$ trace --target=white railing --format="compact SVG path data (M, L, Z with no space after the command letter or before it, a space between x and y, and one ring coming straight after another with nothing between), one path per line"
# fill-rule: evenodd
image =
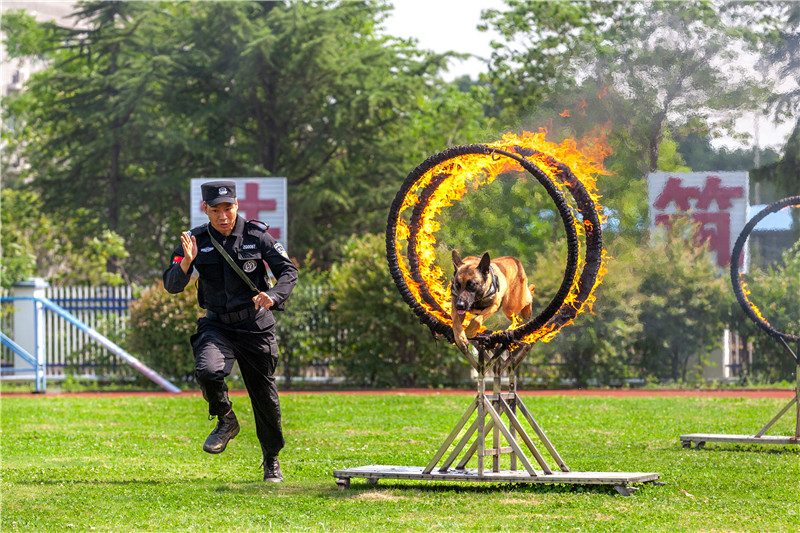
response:
M86 331L75 327L56 313L46 311L44 315L46 364L48 379L60 379L71 373L76 376L91 377L114 375L133 375L129 365L112 351L97 343ZM45 288L45 296L79 320L119 344L123 341L129 315L128 306L133 297L131 286L63 287L52 287ZM13 338L13 324L9 313L4 313L1 329ZM1 359L4 365L12 364L14 354L4 346ZM6 303L9 310L13 303ZM10 296L4 292L1 296Z

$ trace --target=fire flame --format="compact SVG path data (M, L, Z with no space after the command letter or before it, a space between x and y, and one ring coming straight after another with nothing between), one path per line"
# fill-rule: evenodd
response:
M744 281L740 281L740 285L745 300L748 305L758 318L762 321L768 326L773 327L770 323L763 315L760 310L755 304L750 301L749 296L751 292Z
M440 267L436 265L435 236L441 225L435 218L444 209L461 200L468 190L492 183L498 175L509 172L525 172L518 162L508 157L479 154L465 154L441 163L422 175L405 197L401 208L396 231L396 243L399 267L410 291L426 312L448 325L452 324L450 315L451 307L449 281ZM604 221L596 184L596 175L606 173L601 160L610 153L600 128L600 136L578 142L570 139L557 144L545 140L546 130L535 133L525 132L521 135L506 133L501 140L486 145L514 153L518 147L535 150L535 155L526 158L541 169L561 191L566 198L571 198L566 184L556 177L557 169L547 160L548 156L567 166L583 185L594 202L600 220ZM420 201L420 193L435 178L444 179L422 207L418 223L415 246L418 257L420 275L428 291L438 305L438 309L423 300L421 286L413 280L405 250L411 235L409 223L403 213L414 208ZM593 288L583 304L577 302L580 268L572 282L572 287L564 303L573 307L579 313L590 309L595 299L594 292L606 271L606 254L603 250L601 265ZM538 340L551 341L563 325L548 324L520 341L532 344ZM580 241L586 230L592 230L590 221L581 221L576 215L575 224ZM511 328L517 328L523 321L515 316Z

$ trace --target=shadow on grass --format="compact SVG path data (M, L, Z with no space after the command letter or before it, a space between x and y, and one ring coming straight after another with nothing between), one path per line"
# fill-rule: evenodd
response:
M539 494L565 493L570 494L588 493L605 494L611 496L618 496L619 494L612 484L569 484L547 483L497 483L493 482L481 483L466 483L448 482L428 483L420 482L416 485L412 480L406 483L393 480L389 483L382 479L378 485L370 485L366 483L351 483L350 488L342 490L336 488L337 493L329 496L337 496L346 498L359 497L365 493L379 491L402 491L425 494L440 494L444 493L465 494L488 494L502 492L510 494L514 493ZM647 485L654 485L648 482L633 484L637 489Z
M795 444L777 445L773 445L770 447L766 447L762 444L741 444L719 443L707 443L701 448L694 447L684 450L688 451L701 453L706 452L725 453L734 452L757 453L773 455L793 454L800 455L800 445Z

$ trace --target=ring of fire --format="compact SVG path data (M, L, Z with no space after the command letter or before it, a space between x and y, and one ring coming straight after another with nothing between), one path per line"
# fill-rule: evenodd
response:
M386 252L391 274L402 297L420 319L435 334L440 334L453 343L449 289L442 271L435 263L435 233L440 227L435 217L442 209L461 199L469 185L476 187L489 183L502 172L524 170L533 175L546 190L556 206L565 228L567 239L567 259L563 281L556 295L538 316L521 325L515 321L508 330L478 334L477 340L487 347L551 340L561 328L572 322L575 316L591 307L595 299L594 292L605 272L605 252L602 247L601 212L594 181L589 175L599 169L579 153L571 141L557 145L544 141L544 134L518 136L510 134L495 143L457 146L430 157L409 174L394 199L388 217L386 236ZM579 274L578 268L581 246L579 236L584 237L583 264ZM570 207L563 192L569 193L576 205ZM573 211L580 213L582 221L574 219ZM403 253L402 241L407 241L407 253Z
M759 327L775 338L781 337L788 342L800 342L800 336L780 332L776 330L762 314L758 307L748 299L749 292L740 278L740 258L744 245L755 226L765 217L782 209L792 207L800 207L800 195L782 199L769 205L750 219L744 227L739 235L732 251L730 271L732 286L737 300L747 316Z

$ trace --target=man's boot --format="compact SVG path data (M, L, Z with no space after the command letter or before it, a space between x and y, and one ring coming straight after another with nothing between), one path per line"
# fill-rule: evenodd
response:
M264 472L263 481L279 483L283 481L283 478L279 461L277 455L265 455L263 464Z
M228 414L218 416L218 420L216 428L210 433L203 446L203 450L212 454L217 454L224 451L229 441L235 437L239 432L240 428L235 415L232 410Z

